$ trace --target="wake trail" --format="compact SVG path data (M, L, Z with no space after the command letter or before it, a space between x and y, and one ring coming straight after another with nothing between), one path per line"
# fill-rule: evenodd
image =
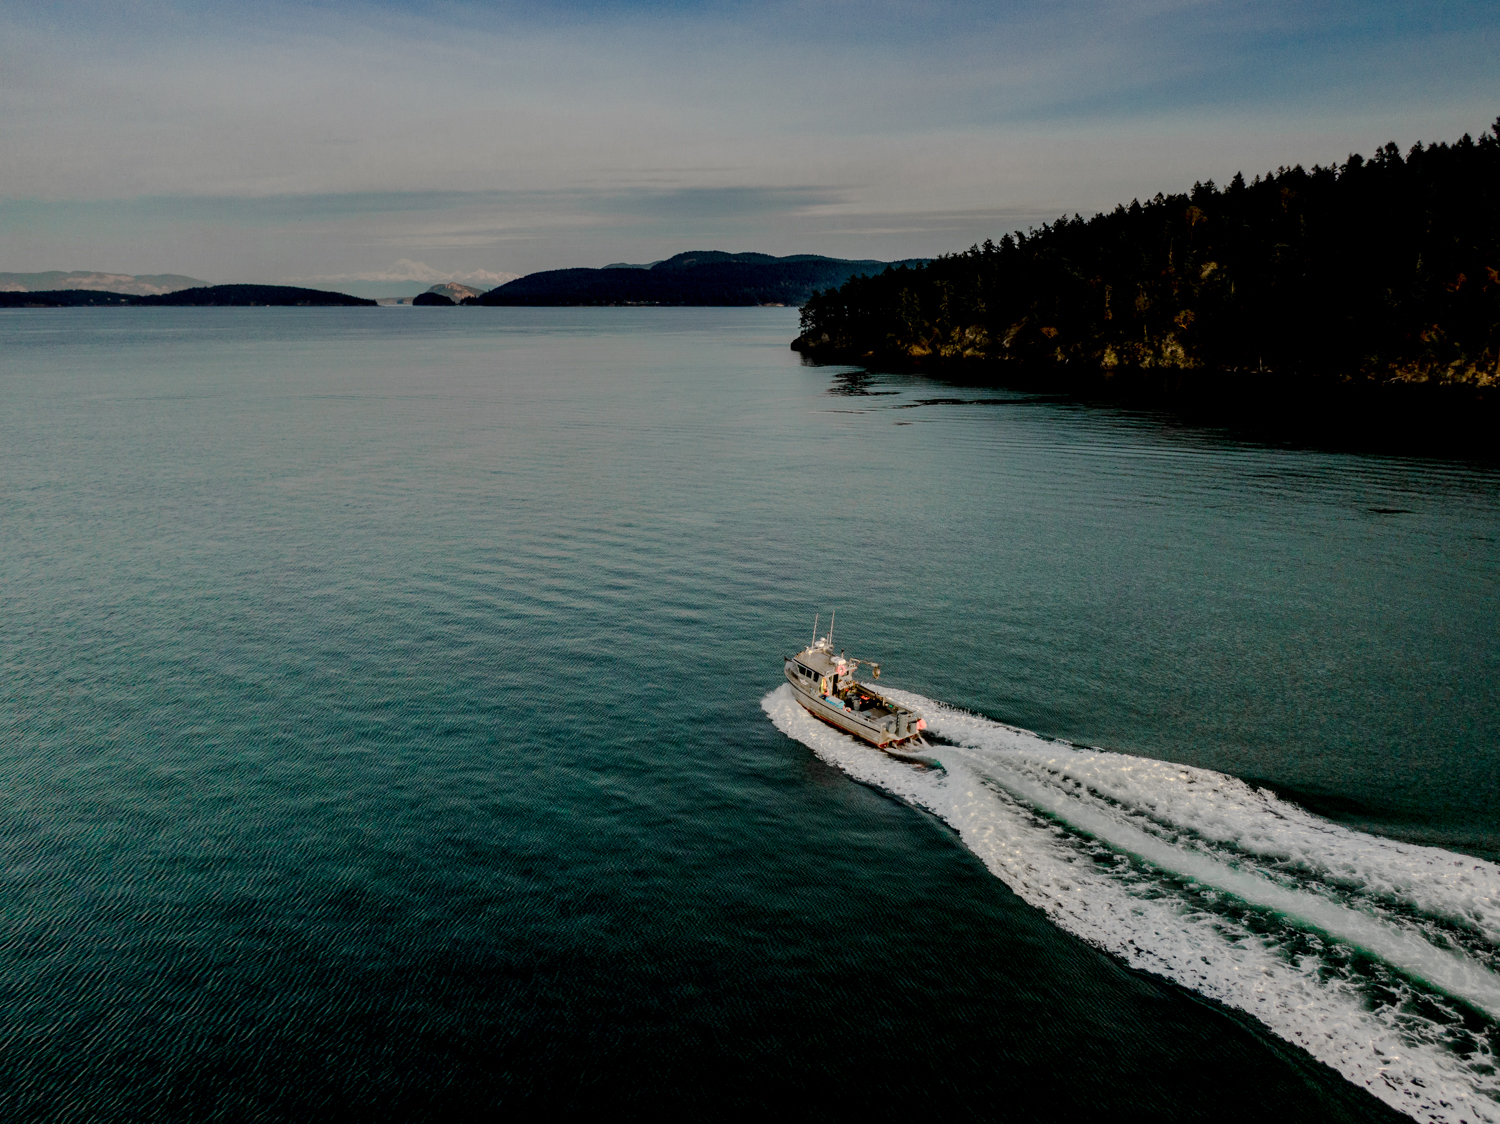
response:
M774 725L844 771L943 818L993 874L1064 929L1127 962L1243 1011L1399 1110L1423 1120L1500 1122L1500 865L1442 850L1405 844L1343 828L1226 774L1060 743L905 692L884 690L898 701L922 709L934 734L956 744L931 747L942 772L902 763L822 723L804 711L784 684L761 700Z

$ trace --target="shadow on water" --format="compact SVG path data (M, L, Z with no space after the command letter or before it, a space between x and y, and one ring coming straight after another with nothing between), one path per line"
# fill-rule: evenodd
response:
M842 363L829 394L862 395L882 377L918 380L932 386L1017 392L1036 402L1068 403L1155 418L1165 427L1189 427L1233 439L1295 449L1419 457L1492 464L1500 460L1500 394L1492 388L1453 387L1431 384L1388 384L1365 386L1303 380L1279 380L1251 373L1233 373L1192 383L1193 372L1178 373L1165 381L1144 373L1132 378L1103 379L1094 372L1081 375L1003 371L987 366L924 369L877 365L851 369ZM972 405L995 400L935 398L914 405ZM803 366L833 366L802 355Z

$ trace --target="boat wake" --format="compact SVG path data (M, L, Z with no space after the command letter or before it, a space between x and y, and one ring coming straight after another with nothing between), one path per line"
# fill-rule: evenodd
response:
M1500 1122L1500 866L1456 853L1383 839L1336 825L1233 777L1211 771L1056 742L905 692L886 690L896 701L921 709L941 743L927 751L944 766L936 771L896 760L808 716L784 684L761 700L775 726L845 772L942 817L997 878L1061 927L1126 962L1243 1011L1392 1106L1422 1120Z

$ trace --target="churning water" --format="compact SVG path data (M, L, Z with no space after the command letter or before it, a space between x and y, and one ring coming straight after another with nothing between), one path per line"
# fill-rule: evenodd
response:
M1001 1115L1151 1112L1165 1119L1500 1119L1500 785L1500 476L1493 468L1269 447L1144 414L797 363L790 310L400 310L35 310L0 317L0 1114L9 1119L415 1119L515 1106L721 1113L756 1104ZM940 771L888 759L809 719L781 688L780 657L810 639L813 612L839 609L839 647L874 658L935 724Z
M785 685L765 697L764 707L778 727L850 774L940 815L997 877L1067 930L1127 961L1248 1013L1387 1102L1423 1120L1500 1120L1500 1082L1493 1066L1500 995L1500 866L1468 856L1384 840L1330 823L1232 777L1192 767L1065 745L903 692L892 693L925 711L937 737L954 741L931 752L941 769L906 767L807 715Z

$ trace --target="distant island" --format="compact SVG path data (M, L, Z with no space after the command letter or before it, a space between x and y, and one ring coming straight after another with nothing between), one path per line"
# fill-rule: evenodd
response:
M835 288L857 277L876 274L893 266L921 267L928 259L910 259L900 262L837 259L813 255L772 256L764 254L698 250L646 265L618 264L598 269L580 268L537 272L484 292L459 282L439 282L409 301L413 305L556 306L642 305L711 306L801 305L820 289ZM45 291L0 291L0 307L77 307L111 305L156 306L335 306L376 305L378 301L341 293L287 286L255 285L198 285L171 292L129 293L82 285ZM119 287L148 280L114 275ZM74 280L74 274L23 275Z
M95 271L55 271L34 273L0 273L0 293L20 292L51 293L62 291L83 290L135 295L156 295L188 288L205 286L207 282L181 275L133 275Z
M534 273L492 289L479 298L479 305L542 306L594 305L740 306L771 305L801 305L818 289L841 286L854 277L878 273L892 265L920 266L926 259L911 259L897 264L870 260L845 260L812 255L771 256L760 253L686 252L647 266L618 264L600 269L566 269Z
M286 286L252 285L235 284L193 288L167 294L137 298L134 303L143 306L217 306L230 307L253 306L375 306L378 301L340 293Z
M202 306L225 307L304 306L374 306L377 301L332 292L285 286L251 285L221 285L190 288L170 293L139 296L96 290L78 289L44 292L0 292L0 308L74 307L97 306Z
M449 306L461 304L473 305L478 303L482 295L482 291L457 282L444 282L435 285L413 299L410 303L419 306Z
M912 267L899 266L814 293L801 307L801 333L791 346L812 360L926 370L963 379L1284 413L1380 402L1387 425L1399 425L1401 409L1436 410L1455 438L1497 444L1491 428L1480 434L1473 406L1493 422L1500 375L1500 123L1479 139L1415 146L1404 156L1390 143L1367 160L1353 154L1343 166L1279 168L1247 183L1240 173L1222 190L1209 180L1188 193L1136 201L1086 220L1077 216Z

